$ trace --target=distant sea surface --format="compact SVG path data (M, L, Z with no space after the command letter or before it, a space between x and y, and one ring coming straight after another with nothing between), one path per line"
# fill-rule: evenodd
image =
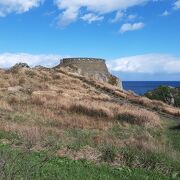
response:
M180 87L180 81L124 81L123 84L123 86L125 90L129 90L133 91L138 94L141 95L145 94L145 93L158 87L162 85L170 86L175 87Z

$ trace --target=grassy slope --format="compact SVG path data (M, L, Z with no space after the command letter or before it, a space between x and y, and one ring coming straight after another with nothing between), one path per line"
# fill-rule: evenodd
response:
M176 178L180 177L180 153L179 140L180 134L179 130L168 129L176 124L170 122L162 123L157 115L149 111L143 110L130 105L121 105L113 102L112 97L100 91L96 88L78 79L65 75L58 71L40 70L30 70L25 69L18 73L7 73L3 72L0 77L0 109L0 170L5 173L5 179L12 176L15 171L18 178L27 176L33 179L83 179L85 178L94 179L163 179ZM68 151L64 155L72 159L79 159L79 161L75 161L64 158L59 158L63 155L59 152L64 149ZM18 84L23 88L19 91L8 91L7 87L16 87ZM46 156L51 158L42 162ZM114 164L118 168L111 168ZM90 161L82 161L83 158ZM105 161L108 165L104 166ZM96 155L100 153L100 157ZM4 162L7 162L4 167ZM24 153L21 152L25 149Z

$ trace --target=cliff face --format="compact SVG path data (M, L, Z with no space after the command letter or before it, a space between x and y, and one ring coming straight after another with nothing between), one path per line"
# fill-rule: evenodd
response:
M107 82L113 85L120 87L120 89L123 89L122 84L122 82L116 77L110 74L106 65L105 60L101 59L89 58L65 58L67 59L62 59L60 65L57 67L62 67L68 69L69 69L69 71L75 72L81 75L88 77L93 78L102 82Z

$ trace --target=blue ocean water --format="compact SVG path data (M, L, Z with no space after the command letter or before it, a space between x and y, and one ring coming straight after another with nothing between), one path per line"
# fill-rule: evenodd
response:
M175 87L180 87L180 81L124 81L123 84L124 89L127 90L131 90L140 95L142 95L147 92L156 88L161 85L163 85Z

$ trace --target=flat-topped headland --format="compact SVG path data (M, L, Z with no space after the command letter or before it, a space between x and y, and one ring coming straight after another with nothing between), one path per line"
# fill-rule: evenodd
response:
M103 82L108 82L114 85L119 86L122 90L122 82L116 77L109 73L108 69L106 65L106 61L105 59L95 58L63 58L65 59L61 59L60 64L58 67L70 68L72 71L84 76L89 77L91 77Z

